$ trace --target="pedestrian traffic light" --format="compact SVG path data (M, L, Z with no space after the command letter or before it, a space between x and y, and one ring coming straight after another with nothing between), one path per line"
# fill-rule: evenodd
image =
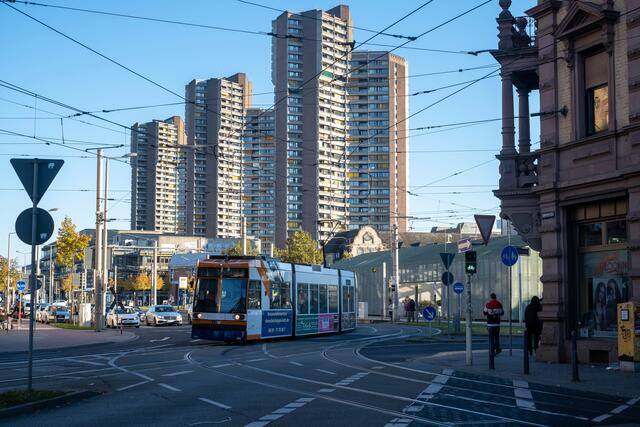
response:
M465 272L468 274L476 274L477 272L477 253L474 251L469 251L465 252Z

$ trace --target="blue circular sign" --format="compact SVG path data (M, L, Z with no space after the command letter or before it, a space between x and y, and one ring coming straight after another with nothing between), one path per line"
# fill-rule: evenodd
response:
M424 319L430 322L434 320L435 320L436 316L437 316L437 312L435 308L431 306L428 306L423 309L422 315L423 314Z
M515 265L518 260L518 253L517 249L513 246L510 245L503 248L501 255L502 263L509 267Z
M441 279L444 285L448 286L452 284L454 280L454 277L452 273L448 271L446 271L442 274Z
M26 288L26 283L23 281L18 281L16 284L16 289L19 291L24 291Z
M453 284L453 289L456 294L460 294L464 292L464 284L461 282L457 282Z

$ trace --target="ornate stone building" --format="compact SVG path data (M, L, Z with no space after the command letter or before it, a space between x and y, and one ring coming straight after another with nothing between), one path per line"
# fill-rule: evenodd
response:
M586 362L608 362L616 360L616 303L640 298L640 0L609 0L575 1L541 0L521 18L514 18L510 10L511 0L500 0L501 11L497 19L499 44L493 55L501 66L503 115L499 189L494 192L501 201L502 217L510 219L519 233L543 258L543 312L544 330L538 360L568 361L572 330L577 334L580 360ZM539 145L531 143L529 123L531 117L540 117ZM539 106L532 115L529 111L529 93L539 92ZM518 98L518 110L514 112L514 87ZM516 147L516 120L518 143Z

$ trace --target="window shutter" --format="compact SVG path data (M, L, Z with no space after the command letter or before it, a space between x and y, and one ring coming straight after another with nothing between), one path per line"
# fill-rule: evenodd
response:
M601 52L596 54L585 57L584 61L585 89L588 89L603 85L608 83L608 68L609 60L607 52Z

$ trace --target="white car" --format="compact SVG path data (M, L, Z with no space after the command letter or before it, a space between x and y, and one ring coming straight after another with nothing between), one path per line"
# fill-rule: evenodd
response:
M44 323L46 319L46 312L47 308L52 304L45 303L43 303L38 305L34 320L38 322L40 322Z
M174 324L180 326L182 325L182 315L173 307L169 305L155 305L150 307L146 314L145 319L145 323L147 326L152 325L156 326L163 324Z
M116 328L121 326L134 326L139 329L140 323L138 315L133 309L129 308L123 308L117 307L109 311L106 321L107 327L111 327Z

